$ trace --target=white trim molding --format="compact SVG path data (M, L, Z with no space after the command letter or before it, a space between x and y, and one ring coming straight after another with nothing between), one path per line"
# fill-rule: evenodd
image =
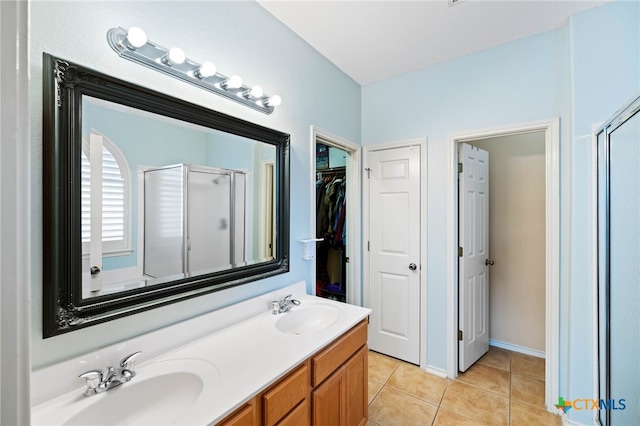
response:
M2 165L0 169L0 267L0 380L0 425L30 425L30 379L31 367L30 344L31 333L30 318L30 305L31 265L30 258L31 224L39 220L39 215L30 210L30 151L28 82L29 76L28 45L28 2L19 0L0 1L0 47L4 58L0 65L0 160Z
M457 260L458 232L458 194L457 147L458 143L480 139L543 131L545 135L545 194L546 254L545 258L546 266L545 276L546 280L545 298L546 302L545 327L546 331L545 352L545 401L547 409L551 411L559 395L559 292L560 214L559 203L560 199L559 158L560 149L559 118L554 118L455 134L450 136L447 184L447 253L446 257L447 285L447 376L454 379L458 374L458 343L457 339L458 321L458 271Z
M600 336L600 327L599 323L600 319L599 302L599 266L600 262L599 255L598 214L599 210L598 201L598 183L600 178L598 168L598 151L597 130L605 123L592 123L591 146L591 183L592 187L591 218L591 225L592 239L595 243L592 248L592 322L592 327L595 332L592 347L593 358L595 361L593 364L593 399L601 399L600 390L600 362L601 362L599 350ZM600 410L593 410L593 424L600 426Z
M420 206L421 214L420 246L421 250L420 261L422 266L420 270L420 327L419 356L420 368L433 374L446 376L446 371L427 365L427 349L426 344L427 314L427 201L427 137L377 145L365 146L363 152L363 167L368 168L369 152L397 148L420 145L420 164L421 171L420 192L421 202ZM363 283L369 283L369 253L365 246L369 238L369 216L367 207L369 203L369 181L363 177L363 191L362 202L363 209L362 220L363 238L362 242L363 246ZM370 306L368 289L363 285L364 306Z
M442 378L446 378L447 377L447 373L445 370L435 367L427 365L424 369L426 372Z
M316 223L317 217L315 208L316 204L316 141L319 137L327 144L347 152L346 178L347 182L346 196L347 208L346 218L347 234L347 248L346 255L349 260L349 266L347 274L347 281L346 298L348 303L362 306L361 255L362 251L360 222L361 208L361 155L362 147L357 144L312 125L310 129L310 181L311 185L309 207L310 205L310 238L316 238ZM312 294L315 294L316 272L316 264L313 260L310 270L310 281L312 288Z
M498 341L493 339L489 339L489 345L492 346L508 350L514 352L516 352L544 359L546 356L545 352L538 350L522 346L504 342Z

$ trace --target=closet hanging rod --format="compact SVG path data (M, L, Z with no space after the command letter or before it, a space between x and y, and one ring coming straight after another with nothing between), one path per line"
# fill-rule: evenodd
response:
M326 174L335 173L345 173L346 169L346 167L342 166L340 167L331 168L325 169L316 169L316 172L319 173L328 173Z

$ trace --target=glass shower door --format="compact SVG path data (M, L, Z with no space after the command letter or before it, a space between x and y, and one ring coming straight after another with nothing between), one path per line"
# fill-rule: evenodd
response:
M601 389L600 416L603 424L614 425L638 424L640 420L640 371L638 364L640 357L640 141L640 103L634 110L633 106L622 111L598 136L600 163L604 165L606 173L601 175L600 203L606 202L605 209L599 208L600 218L604 212L606 218L605 227L600 226L600 327L601 333L600 346Z

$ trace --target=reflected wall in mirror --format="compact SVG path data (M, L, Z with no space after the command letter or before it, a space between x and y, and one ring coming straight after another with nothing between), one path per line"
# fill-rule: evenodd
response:
M273 185L276 149L273 145L84 95L82 101L82 189L83 299L189 276L193 276L271 260L275 243L272 223L275 191Z
M124 82L61 59L44 54L44 241L45 247L44 296L44 328L46 337L154 307L288 271L289 135L228 116Z

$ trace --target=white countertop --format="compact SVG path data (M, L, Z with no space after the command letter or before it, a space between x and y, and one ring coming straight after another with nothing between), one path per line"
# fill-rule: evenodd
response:
M175 365L190 360L199 360L208 362L217 370L207 395L206 413L189 413L189 421L200 424L214 424L275 382L288 372L369 315L370 309L355 306L306 295L304 282L279 291L278 299L284 294L294 293L292 297L301 301L301 308L319 303L336 307L340 312L337 320L325 329L306 334L287 334L276 329L274 325L277 318L289 314L272 315L267 303L275 298L273 294L261 296L258 303L254 300L224 308L227 318L240 315L239 310L247 310L248 306L263 307L260 312L229 326L139 363L136 368L142 376L146 366L171 360ZM118 389L111 390L96 396L79 398L85 388L81 381L76 381L76 389L59 396L40 401L32 410L32 424L62 424L72 413L63 413L61 418L60 411L81 411L80 405L93 398L100 398ZM74 370L75 377L88 369L107 367L73 360L57 372ZM170 327L153 333L155 339L165 339L176 331ZM52 366L39 373L40 380L52 377L55 373ZM66 401L72 401L78 408L73 407ZM138 350L132 345L128 345L130 350ZM118 388L124 388L130 384L126 383ZM193 327L181 327L183 331ZM109 358L104 356L96 358Z

